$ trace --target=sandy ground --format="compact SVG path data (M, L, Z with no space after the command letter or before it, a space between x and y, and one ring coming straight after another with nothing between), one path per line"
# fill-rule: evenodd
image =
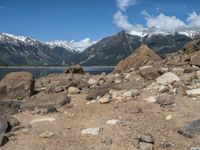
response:
M138 100L132 100L125 102L118 103L114 101L109 104L100 104L96 103L90 104L86 104L85 95L76 95L72 97L71 109L69 106L65 106L60 109L58 113L54 113L43 116L39 115L33 115L29 112L23 112L14 116L18 118L22 125L26 126L29 125L32 120L45 117L51 117L57 120L50 122L49 121L43 122L33 123L31 129L23 129L16 132L14 137L13 135L7 144L0 149L3 150L132 150L136 149L133 144L133 138L141 133L148 133L152 134L155 140L154 150L163 150L161 144L164 140L171 144L170 150L187 150L195 146L200 146L200 137L191 138L187 138L176 132L178 128L184 125L185 122L191 121L199 118L200 114L199 107L200 101L185 97L185 98L176 97L175 99L176 107L168 109L160 107L158 104L152 103L148 103L141 98ZM104 129L97 135L82 135L81 132L85 128L99 127ZM110 119L118 119L124 123L117 125L107 125L106 121ZM51 131L57 134L47 138L40 137L39 134L46 131ZM138 106L142 109L141 113L136 114L130 113L134 106ZM104 142L106 138L112 139L112 144L107 144ZM172 115L172 119L166 120L167 115Z

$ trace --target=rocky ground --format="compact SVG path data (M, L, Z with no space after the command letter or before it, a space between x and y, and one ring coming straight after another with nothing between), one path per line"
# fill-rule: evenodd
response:
M155 59L150 59L148 54L149 49L145 57L141 56L143 53L131 56L138 60L136 66L132 67L130 58L127 66L125 61L122 66L126 66L126 70L118 67L113 73L96 75L85 74L80 66L71 67L62 74L54 74L36 79L33 79L32 75L26 72L19 72L11 73L1 80L0 85L0 150L67 150L81 150L85 149L90 150L126 150L130 149L137 150L187 150L193 147L200 147L200 114L199 109L200 103L199 99L200 93L200 67L183 63L174 63L177 59L176 57L163 61L159 59L159 63L151 63Z

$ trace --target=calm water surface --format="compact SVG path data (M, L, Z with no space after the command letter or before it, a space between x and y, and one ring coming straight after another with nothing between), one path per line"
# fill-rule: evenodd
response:
M64 71L67 67L0 67L0 79L1 79L7 74L11 72L24 71L30 72L35 78L37 78L39 77L48 75L52 73L63 73ZM96 66L92 67L83 67L84 71L92 74L101 74L102 72L109 73L113 71L114 67L108 66Z

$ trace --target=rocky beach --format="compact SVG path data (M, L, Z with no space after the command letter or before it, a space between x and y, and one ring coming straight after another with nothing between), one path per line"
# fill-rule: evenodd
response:
M200 146L200 117L199 107L200 103L199 99L200 93L200 68L199 51L190 51L191 45L193 46L195 41L191 41L194 43L189 43L183 51L168 55L164 60L147 46L143 45L132 54L118 64L113 72L108 74L104 73L94 75L84 72L83 68L79 65L71 66L62 73L58 74L53 74L35 79L29 72L13 72L6 75L0 82L0 150L56 150L81 150L85 149L90 150L126 150L130 149L141 150L186 150Z

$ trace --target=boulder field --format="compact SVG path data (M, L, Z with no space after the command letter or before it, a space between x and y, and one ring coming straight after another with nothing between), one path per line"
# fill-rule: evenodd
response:
M199 66L189 65L191 63L176 63L172 64L171 58L167 58L163 60L153 54L146 59L142 60L135 67L128 58L129 65L119 65L115 71L109 74L104 73L97 75L93 75L82 72L82 69L69 69L62 74L54 74L34 79L30 73L24 72L19 72L11 73L4 77L0 82L1 95L0 102L0 149L7 150L15 149L16 150L40 150L44 149L53 150L55 149L62 150L68 149L73 150L81 150L85 149L92 150L106 149L113 150L117 149L122 150L132 149L145 150L186 150L200 146L200 120L200 114L199 110L200 102L200 70ZM151 52L149 48L144 46L136 52L141 50ZM176 55L173 60L180 56ZM134 56L135 59L139 57Z

